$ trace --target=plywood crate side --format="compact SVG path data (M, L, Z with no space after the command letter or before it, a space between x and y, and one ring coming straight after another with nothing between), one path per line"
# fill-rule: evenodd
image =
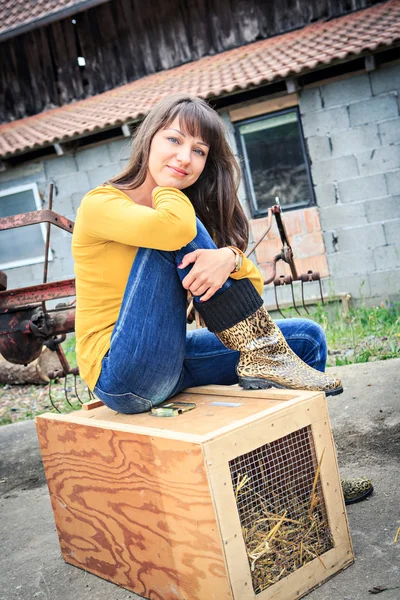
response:
M219 530L209 489L202 449L198 444L135 434L38 417L37 424L39 440L63 557L66 561L146 597L161 597L166 600L232 599L220 538Z
M228 461L214 463L207 452L207 447L205 447L207 460L207 465L212 495L219 524L228 573L235 600L254 600L254 593L251 581L251 574L235 499L233 491Z
M335 547L339 548L345 557L354 556L347 514L345 506L338 467L337 457L335 445L330 424L329 414L327 410L324 418L313 423L312 430L318 462L322 460L321 465L321 480L325 503L327 508L327 514L331 531L335 542Z

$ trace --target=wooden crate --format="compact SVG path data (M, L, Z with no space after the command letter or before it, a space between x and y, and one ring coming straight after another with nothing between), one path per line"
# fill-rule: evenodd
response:
M157 418L148 413L137 415L121 415L103 406L66 415L47 414L36 417L37 431L63 557L68 562L153 600L289 600L299 598L353 562L353 554L325 397L322 393L275 390L244 391L237 387L209 386L187 390L176 399L196 403L194 410L172 418ZM318 491L331 546L326 552L259 592L255 593L238 508L238 471L260 452L265 456L288 442L292 445L283 457L273 454L278 470L266 460L260 467L268 482L274 476L282 491L289 480L297 480L305 464L308 471L308 493L320 465ZM253 492L251 484L246 492L251 504ZM280 470L279 460L287 471Z

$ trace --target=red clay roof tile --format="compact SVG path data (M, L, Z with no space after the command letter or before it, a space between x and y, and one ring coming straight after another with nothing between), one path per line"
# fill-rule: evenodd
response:
M71 8L82 4L83 0L35 0L34 2L27 0L0 0L0 35L8 31L29 23L35 20L51 14L55 14L67 8Z
M145 115L161 99L175 90L207 98L220 96L328 65L334 61L349 59L366 51L376 51L400 42L400 0L391 0L382 4L327 22L317 22L302 29L247 45L171 69L157 73L93 97L0 126L0 156L7 157L119 125Z

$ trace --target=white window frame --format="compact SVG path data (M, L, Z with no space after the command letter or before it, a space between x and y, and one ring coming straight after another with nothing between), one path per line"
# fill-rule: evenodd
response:
M31 265L45 262L45 248L47 225L46 223L40 223L43 239L43 254L39 256L30 258L13 261L5 263L0 263L0 270L4 270L18 267ZM36 182L31 184L23 185L13 187L0 191L0 204L2 198L13 194L30 190L32 191L37 210L42 210L42 203ZM50 247L49 250L49 261L53 261L53 257ZM16 228L22 230L25 228Z

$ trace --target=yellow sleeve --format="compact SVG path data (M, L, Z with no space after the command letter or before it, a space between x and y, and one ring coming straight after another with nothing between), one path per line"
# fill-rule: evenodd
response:
M154 209L149 207L137 204L121 191L111 187L99 187L86 194L79 209L79 217L80 223L86 234L95 240L102 241L109 240L133 246L170 251L178 250L193 240L197 232L195 211L190 201L185 194L175 188L159 187L153 191L153 197Z
M241 269L235 273L231 273L230 277L234 279L239 280L244 278L248 278L252 283L260 295L262 295L264 288L264 279L260 271L250 259L244 256L243 252L237 249L243 256L243 261Z

